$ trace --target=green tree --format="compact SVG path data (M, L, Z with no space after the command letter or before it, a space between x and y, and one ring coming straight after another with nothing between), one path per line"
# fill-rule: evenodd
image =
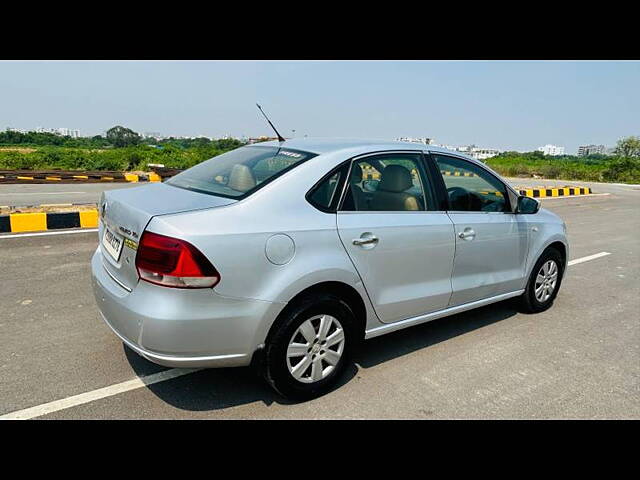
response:
M640 137L632 136L618 140L615 152L618 156L630 158L633 157L640 157Z
M141 139L140 135L132 130L121 126L115 126L106 131L106 137L109 142L116 147L124 147L136 145L140 143Z
M629 157L614 159L603 173L603 178L607 181L621 181L631 183L640 179L640 160Z

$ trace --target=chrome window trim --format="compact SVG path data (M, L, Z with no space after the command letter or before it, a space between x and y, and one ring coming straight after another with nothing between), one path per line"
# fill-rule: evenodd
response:
M345 163L349 162L349 166L345 180L342 186L341 194L338 202L336 206L336 214L342 212L342 208L346 195L346 191L349 181L352 170L354 159L359 157L355 157L351 159L348 159Z
M338 191L338 185L336 185L336 187L331 194L328 205L330 206L332 205ZM339 184L340 180L340 173L341 173L340 169L337 169L333 175L329 176L327 180L330 180L332 176L338 175L338 180L337 178L336 183Z
M433 214L437 213L441 214L450 213L454 212L440 211L430 211L426 210L410 211L374 211L370 210L356 211L342 211L340 210L336 213L345 214L414 214ZM485 212L488 213L503 213L501 212ZM479 213L485 213L484 211ZM467 211L463 213L468 213Z
M494 215L501 215L506 214L512 212L504 212L482 211L465 211L449 210L445 212L451 214L473 214Z

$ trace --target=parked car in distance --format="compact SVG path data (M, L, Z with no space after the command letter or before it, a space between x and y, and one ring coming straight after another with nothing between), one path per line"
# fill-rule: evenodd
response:
M486 165L458 153L429 145L386 141L295 139L247 145L203 162L162 183L104 192L100 201L99 245L92 259L93 288L98 307L107 324L126 345L149 361L172 367L222 367L259 365L267 381L283 396L305 399L328 392L345 368L356 345L366 339L517 296L524 312L540 312L550 307L559 291L569 255L564 222L533 199L521 196Z

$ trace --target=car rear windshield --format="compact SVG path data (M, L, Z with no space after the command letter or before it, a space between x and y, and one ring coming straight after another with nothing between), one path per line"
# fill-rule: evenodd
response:
M317 155L309 152L269 146L253 146L239 148L212 158L184 171L168 180L166 183L178 187L199 192L233 198L242 198L249 195L278 176Z

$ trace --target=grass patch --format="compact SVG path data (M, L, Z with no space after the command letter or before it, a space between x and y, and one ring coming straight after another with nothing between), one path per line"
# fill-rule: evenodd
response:
M566 156L552 157L543 155L538 152L524 153L507 152L487 160L488 165L502 175L509 177L517 177L574 180L602 182L640 183L640 159L628 157L596 155L586 157Z
M0 169L28 169L37 170L50 169L79 170L146 171L148 163L164 164L167 168L185 169L232 149L221 149L210 146L195 147L184 149L169 145L161 149L145 145L120 148L106 149L93 149L47 146L31 148L0 148Z

